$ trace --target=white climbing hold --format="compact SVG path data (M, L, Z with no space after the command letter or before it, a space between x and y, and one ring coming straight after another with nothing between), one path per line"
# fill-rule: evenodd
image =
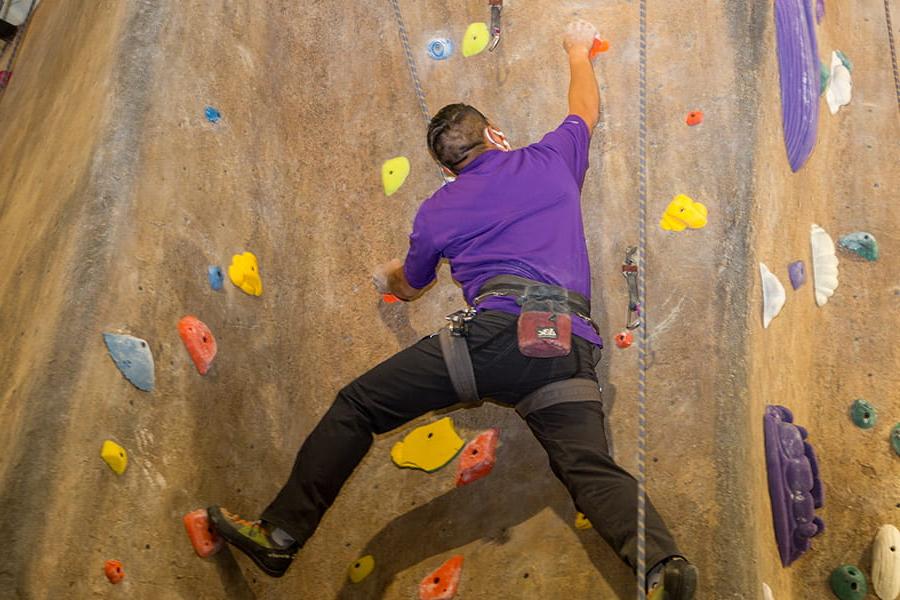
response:
M763 592L764 600L774 600L774 596L770 587L765 583L762 584L763 588Z
M811 238L813 274L816 302L819 307L826 304L838 286L838 260L832 239L824 229L814 223L811 227Z
M841 106L844 106L850 103L852 94L852 80L850 71L842 60L837 51L833 51L831 61L831 76L827 85L825 95L831 114L836 114Z
M873 543L872 560L872 581L876 595L883 600L895 600L900 594L900 531L892 525L886 524L880 528Z
M778 278L772 274L764 263L759 263L761 280L763 291L763 326L767 329L771 321L781 312L786 300L786 296L785 289Z

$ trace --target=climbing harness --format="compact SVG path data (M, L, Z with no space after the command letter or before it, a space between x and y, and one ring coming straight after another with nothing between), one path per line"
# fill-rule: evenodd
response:
M639 195L639 243L637 280L638 284L638 302L643 313L640 321L638 341L638 440L637 449L638 487L637 510L637 553L636 560L637 600L646 600L646 480L645 463L646 441L646 380L648 343L646 309L646 286L645 275L646 261L647 185L647 162L646 158L647 138L647 108L646 104L647 88L646 74L647 52L646 27L646 8L647 0L639 0Z
M891 57L894 82L895 82L895 90L899 109L900 107L900 69L898 69L898 65L890 11L889 0L884 0L884 5L886 21Z
M37 0L32 0L26 18L22 24L18 27L18 31L14 42L12 51L4 69L2 71L3 75L0 81L0 92L5 88L11 75L11 69L21 45L25 32L33 14Z

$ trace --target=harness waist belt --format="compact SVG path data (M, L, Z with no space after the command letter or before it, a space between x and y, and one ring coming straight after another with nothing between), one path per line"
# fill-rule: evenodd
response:
M486 298L498 296L508 296L518 298L524 297L527 287L542 286L566 291L568 296L568 305L571 312L585 319L590 320L590 302L582 294L554 285L513 275L499 275L489 279L483 284L473 302L475 306Z

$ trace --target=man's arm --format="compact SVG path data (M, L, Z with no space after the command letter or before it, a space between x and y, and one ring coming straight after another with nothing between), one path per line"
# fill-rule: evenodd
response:
M600 106L600 98L599 89L590 58L590 51L596 31L593 25L581 20L570 23L567 27L562 44L568 55L570 70L570 84L568 93L569 113L580 117L585 121L591 133L599 120Z

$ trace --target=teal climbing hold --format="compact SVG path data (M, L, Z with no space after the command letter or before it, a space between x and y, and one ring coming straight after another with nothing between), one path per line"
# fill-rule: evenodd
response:
M869 261L874 261L878 259L879 255L879 250L877 242L874 236L867 232L854 232L844 236L839 239L838 244L841 248L852 252Z
M144 391L153 391L155 375L153 357L148 343L144 340L128 335L108 333L103 333L104 341L114 362L124 377L136 387Z
M829 66L824 62L820 62L820 96L825 93L828 84L830 80L831 74Z
M865 576L860 569L852 565L842 565L833 571L830 577L830 582L831 588L836 597L842 600L862 600L866 597L868 589Z
M862 399L857 399L852 403L850 410L850 415L855 425L863 429L870 429L877 423L877 412L873 405Z
M894 452L900 457L900 421L893 427L891 434L891 442Z
M853 68L852 62L841 50L836 50L835 53L838 58L848 71L852 72Z

